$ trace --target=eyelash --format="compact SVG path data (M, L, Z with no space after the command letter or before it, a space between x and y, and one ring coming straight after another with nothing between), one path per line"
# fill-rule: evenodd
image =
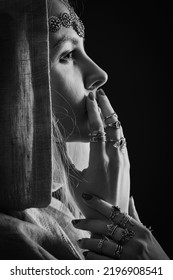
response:
M61 56L59 61L62 63L68 63L70 59L71 60L74 60L74 56L75 52L73 49L72 51L64 53L65 54L61 54L63 55Z

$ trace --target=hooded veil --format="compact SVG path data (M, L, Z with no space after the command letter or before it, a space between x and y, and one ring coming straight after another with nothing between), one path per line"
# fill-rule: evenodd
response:
M73 227L71 221L74 217L68 208L59 200L52 197L53 165L53 146L52 111L49 70L49 51L47 7L47 0L0 0L0 259L80 259L84 259L76 240L82 237L79 231Z
M52 145L51 110L51 102L49 72L49 58L47 16L47 0L0 0L0 208L2 211L7 210L21 210L32 207L45 207L49 204L51 197L52 171L52 159L51 155Z

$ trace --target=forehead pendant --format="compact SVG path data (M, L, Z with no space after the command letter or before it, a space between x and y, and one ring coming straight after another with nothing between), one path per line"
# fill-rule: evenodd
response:
M62 26L66 28L72 27L80 37L84 38L85 34L85 30L84 26L82 22L79 18L74 11L74 9L70 6L68 2L63 0L59 0L68 8L69 13L62 13L58 16L53 16L49 17L49 31L52 32L56 32L61 29Z

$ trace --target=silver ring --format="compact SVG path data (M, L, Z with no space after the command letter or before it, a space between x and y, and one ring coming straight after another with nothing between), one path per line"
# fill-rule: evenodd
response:
M125 138L123 137L122 136L119 140L114 143L113 147L118 148L121 150L122 150L126 147L127 143Z
M130 219L130 218L127 214L123 214L123 216L119 223L118 224L120 227L125 228L127 223Z
M93 132L89 134L90 140L90 142L94 143L99 142L106 142L106 135L105 131L101 131L97 130L99 131L93 131Z
M122 245L118 244L117 243L117 247L114 252L113 257L115 259L119 259L122 253L122 249L123 249Z
M110 220L114 222L115 217L119 215L120 211L120 208L116 206L112 206L111 208L111 212L109 217L109 221Z
M116 116L114 117L118 119L118 115L114 112L113 113L105 117L104 120L105 121L113 117L114 116Z
M101 253L103 245L103 244L105 240L104 238L103 238L99 240L97 247Z
M94 136L96 137L91 137L90 140L91 143L102 142L107 142L106 137L104 136L98 137Z
M122 234L121 240L118 242L121 244L123 244L127 242L132 238L134 237L135 233L134 231L130 230L129 231L126 227L126 230L125 228Z
M112 237L116 230L117 230L118 227L119 226L112 223L110 224L109 224L105 227L107 227L108 236Z
M120 121L118 120L113 123L107 124L105 127L105 128L110 127L115 129L119 129L121 125Z

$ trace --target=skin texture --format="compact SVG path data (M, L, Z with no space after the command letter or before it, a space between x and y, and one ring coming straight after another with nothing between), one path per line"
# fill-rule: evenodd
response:
M60 128L62 133L65 137L66 141L86 141L89 132L88 115L86 105L86 101L88 94L92 91L95 95L98 88L102 86L107 80L107 74L89 58L85 51L83 38L78 36L74 29L72 27L68 28L62 27L58 32L52 33L50 31L50 45L51 77L52 99L54 113L56 118L60 120ZM58 1L52 1L49 10L49 17L54 15L58 16L60 13L69 12L65 5ZM58 44L62 38L66 39L60 44Z
M117 248L117 244L121 242L122 234L124 230L122 225L118 224L119 216L115 216L110 222L110 215L112 211L112 205L94 196L87 198L84 199L86 204L90 207L97 210L102 216L102 219L99 220L95 219L88 219L74 220L73 223L76 228L84 230L87 230L99 235L107 236L109 239L104 241L101 250L98 246L100 239L96 238L85 238L78 241L79 244L82 249L88 249L86 256L86 259L102 259L109 260L114 259L114 253ZM125 228L134 233L132 237L128 240L122 243L123 249L120 255L120 259L125 260L163 260L167 260L169 259L153 235L139 220L138 215L135 208L133 198L130 201L130 212L131 216L130 219L126 224ZM110 235L107 229L107 225L111 225L109 224L119 225L112 235ZM118 214L123 216L123 213Z
M81 182L74 182L73 192L77 203L79 207L87 219L79 222L74 222L75 227L82 230L87 230L95 234L102 235L106 235L105 228L108 221L112 205L116 205L120 207L121 211L127 213L133 217L135 237L127 243L126 247L123 251L122 259L169 259L153 236L151 232L140 223L137 213L131 200L129 200L130 190L130 177L129 173L130 167L127 148L126 145L123 150L112 145L124 136L122 126L119 129L106 126L117 121L117 115L104 120L108 116L115 112L103 90L98 88L102 87L107 80L107 74L92 61L87 55L84 49L83 40L71 27L69 28L62 27L57 33L50 33L50 53L51 75L52 100L54 113L59 122L61 131L67 141L88 141L88 134L97 131L106 132L106 142L90 143L89 167L81 172L83 179ZM88 249L87 259L113 259L112 256L119 241L115 235L112 240L106 241L108 250L98 251L98 244L100 239L94 238L91 234L91 238L79 241L81 248ZM50 0L51 6L49 10L49 16L58 15L63 12L68 12L67 8L60 2L55 0ZM83 200L83 193L91 195L95 198L89 201ZM66 40L58 48L57 43L65 36ZM123 233L119 230L119 236ZM111 138L114 142L109 141ZM97 228L98 232L95 232Z
M88 134L94 131L103 131L106 129L107 137L116 141L123 137L122 126L121 129L105 128L105 125L116 121L118 117L114 116L104 122L103 118L115 112L103 90L98 90L107 80L107 74L92 61L87 55L84 49L84 45L83 38L79 37L72 27L68 28L62 27L59 31L54 33L50 33L50 50L51 72L52 101L54 113L57 119L60 119L60 127L62 131L67 137L66 141L88 141ZM95 212L90 210L83 202L82 197L82 192L90 192L103 198L110 203L119 205L123 211L128 211L129 195L130 189L129 164L127 148L123 154L119 149L114 148L112 142L90 143L89 167L81 173L84 179L78 186L74 182L74 194L79 207L87 217L93 217L93 213L97 216ZM54 15L58 16L62 13L69 11L60 1L52 0L49 6L49 17ZM69 114L64 117L64 112L68 110ZM65 35L65 39L60 45L59 43ZM76 125L73 131L73 124L76 119ZM99 105L100 111L98 109Z

